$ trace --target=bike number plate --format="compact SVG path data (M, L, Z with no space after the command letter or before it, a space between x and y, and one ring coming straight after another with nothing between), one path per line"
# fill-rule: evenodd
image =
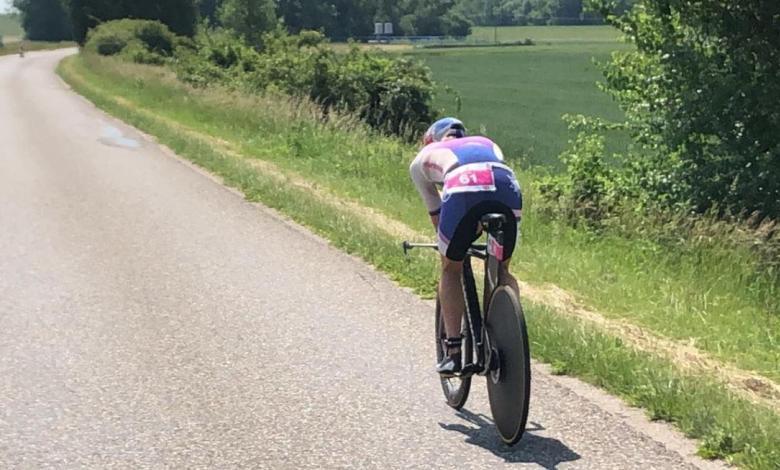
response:
M489 235L488 238L488 243L487 245L488 253L494 257L499 261L503 261L504 249L503 245L500 244L494 237Z
M496 190L494 174L490 164L470 164L453 170L447 177L444 183L444 194L450 194L465 192L494 191Z

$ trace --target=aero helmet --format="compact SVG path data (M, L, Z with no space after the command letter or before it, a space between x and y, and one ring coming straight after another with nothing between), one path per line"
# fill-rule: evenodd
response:
M423 145L427 145L436 142L440 142L447 136L452 135L458 138L466 137L466 129L461 121L455 118L447 117L436 121L428 128L423 137Z

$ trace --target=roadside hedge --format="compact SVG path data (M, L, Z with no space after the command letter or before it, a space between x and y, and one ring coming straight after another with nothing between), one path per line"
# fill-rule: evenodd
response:
M337 52L320 32L305 31L293 36L279 31L264 36L262 50L256 50L228 33L217 31L197 36L195 51L185 51L178 55L176 70L180 79L195 86L223 85L252 92L279 91L293 96L306 97L318 104L327 114L331 109L357 114L361 119L380 131L408 137L418 135L435 116L432 106L434 83L428 68L414 60L389 55L380 51L362 50L354 44L347 52Z
M309 99L320 106L326 116L333 111L353 114L379 131L412 139L420 134L435 116L432 104L434 85L430 70L418 61L392 55L376 50L364 50L353 44L345 51L337 51L319 31L303 31L297 35L289 35L281 29L264 35L262 49L254 48L227 30L204 30L193 40L176 36L164 25L158 21L124 19L104 23L89 32L85 47L87 51L105 56L118 56L132 62L157 65L172 65L180 80L197 87L221 86L253 93L280 92L291 96Z
M145 20L122 19L103 23L89 32L85 46L86 50L105 56L119 55L128 60L138 63L142 63L160 65L165 63L173 57L176 45L180 40L163 24L157 21Z

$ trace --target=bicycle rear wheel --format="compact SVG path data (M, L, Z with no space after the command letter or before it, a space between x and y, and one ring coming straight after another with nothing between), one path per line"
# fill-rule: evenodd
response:
M465 404L468 398L471 382L471 377L464 378L460 377L452 377L450 378L440 377L442 388L447 404L456 410L460 410ZM437 362L441 361L446 353L445 341L447 336L439 302L437 297L435 321L436 337L436 348ZM464 365L472 363L473 353L473 344L471 332L464 315L463 324L461 333L463 337L462 346L462 364Z
M513 445L520 440L525 429L528 413L531 377L528 337L522 308L514 292L507 285L496 288L491 298L486 317L486 331L490 347L493 352L491 360L491 370L487 378L489 401L495 423L502 440L509 445Z

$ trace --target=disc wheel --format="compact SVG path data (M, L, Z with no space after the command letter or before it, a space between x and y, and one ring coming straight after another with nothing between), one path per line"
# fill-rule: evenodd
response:
M447 404L454 409L459 410L464 406L468 398L471 384L471 377L466 378L456 377L447 378L440 377L442 388ZM436 335L436 351L437 363L441 361L446 353L445 341L447 336L439 302L437 298L436 307L435 323ZM462 363L464 366L472 362L473 352L473 344L470 329L464 318L461 332L463 339L461 348L462 352Z
M520 440L524 432L528 414L531 381L529 348L526 326L521 306L515 294L509 287L501 286L495 290L490 301L486 318L486 330L493 355L491 362L492 369L487 378L489 401L494 420L500 436L506 444L513 445Z

